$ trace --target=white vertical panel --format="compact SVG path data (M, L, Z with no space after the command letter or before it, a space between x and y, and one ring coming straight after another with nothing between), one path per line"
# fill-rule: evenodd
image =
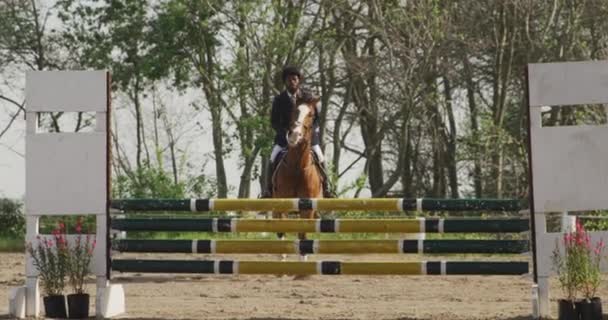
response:
M529 64L529 82L531 133L531 151L535 212L557 212L602 209L608 209L608 126L580 126L542 127L540 112L540 105L565 105L595 103L608 103L608 61L589 61L585 62Z
M608 61L583 61L579 62L541 63L528 65L529 71L529 86L530 106L548 106L605 103L608 101Z
M98 215L95 238L97 242L92 263L92 271L100 279L105 280L106 254L106 221L108 192L107 187L107 151L108 147L106 118L109 110L108 100L107 71L33 71L27 73L26 86L26 188L25 208L27 223L26 241L35 244L38 233L38 221L40 215ZM95 132L39 133L37 127L38 112L95 112L96 116ZM28 255L26 259L26 315L37 317L40 310L40 290L37 277L38 273ZM74 241L74 235L68 235L68 241Z
M26 104L28 112L57 112L61 111L68 112L96 112L94 111L106 112L107 98L107 75L106 71L28 71L26 77Z
M558 212L603 209L608 208L608 127L592 126L574 126L572 127L558 127L534 128L532 139L532 166L534 189L534 204L536 212Z
M39 215L100 214L106 212L107 186L107 137L106 116L108 110L107 71L32 71L27 73L26 86L27 103L26 166L26 215ZM96 112L95 132L39 133L35 130L37 113L43 111L69 112L73 111Z
M28 214L35 215L99 214L106 212L106 133L46 133L29 136L26 146L26 206Z

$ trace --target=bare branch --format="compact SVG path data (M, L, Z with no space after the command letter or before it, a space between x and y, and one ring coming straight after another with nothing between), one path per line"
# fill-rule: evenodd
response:
M19 115L20 114L22 109L19 109L11 118L7 125L6 126L0 133L0 138L7 132L12 125L15 120Z
M4 100L18 107L20 110L21 111L25 112L24 106L25 102L24 100L22 103L18 103L18 102L8 97L1 95L0 96L0 100Z

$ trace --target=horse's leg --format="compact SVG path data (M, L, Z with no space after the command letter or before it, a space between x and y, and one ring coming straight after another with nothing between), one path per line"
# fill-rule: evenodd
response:
M285 214L282 212L274 212L273 210L272 218L275 219L283 219L285 218ZM277 232L277 238L283 240L285 235L285 233L283 232Z
M315 210L304 210L300 212L300 218L303 219L314 219L315 217ZM298 233L298 236L299 240L306 240L307 238L306 233ZM300 261L307 261L307 255L305 254L300 254Z
M287 213L273 211L273 219L284 219L286 214ZM277 236L279 240L284 240L285 238L285 233L283 232L277 232ZM281 261L286 261L287 255L285 254L281 254Z

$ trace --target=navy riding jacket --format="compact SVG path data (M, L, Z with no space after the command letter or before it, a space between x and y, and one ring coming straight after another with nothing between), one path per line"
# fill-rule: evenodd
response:
M280 95L275 96L272 104L271 123L276 133L275 136L274 143L282 147L287 147L287 142L286 135L289 129L292 111L295 106L292 102L286 90L278 94ZM313 132L311 144L312 146L320 144L320 133L318 111L315 115L313 122ZM297 100L307 99L311 97L310 93L300 88L300 95Z

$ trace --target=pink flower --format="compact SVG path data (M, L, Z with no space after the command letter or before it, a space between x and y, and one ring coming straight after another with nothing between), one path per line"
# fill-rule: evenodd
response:
M577 219L576 226L576 230L577 234L579 232L583 232L585 231L584 226L580 221L580 220Z
M572 243L573 238L571 233L566 233L564 236L564 243L567 247L568 246Z
M57 224L59 225L58 226L60 230L65 230L65 224L61 222Z
M77 233L81 233L82 229L82 217L78 217L76 224L76 225L75 229Z

